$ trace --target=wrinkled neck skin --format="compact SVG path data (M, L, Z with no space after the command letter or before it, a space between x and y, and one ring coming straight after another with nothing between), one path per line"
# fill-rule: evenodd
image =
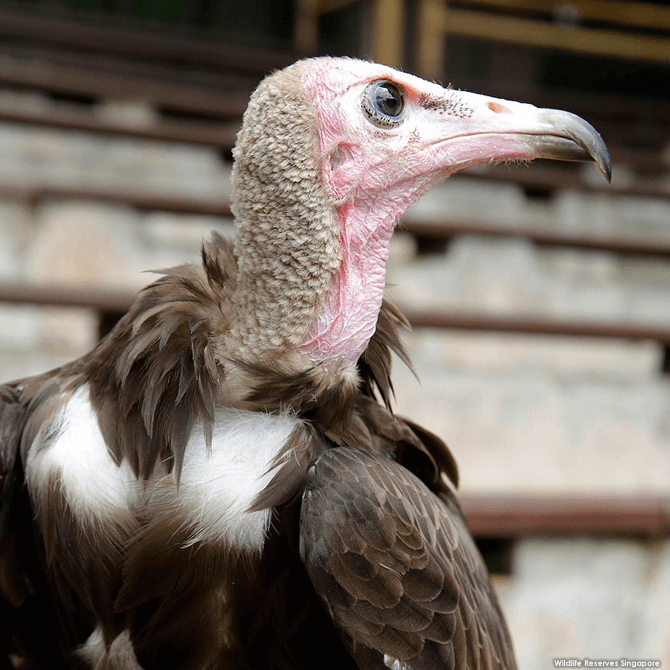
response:
M380 222L364 203L352 201L343 206L338 214L340 229L339 239L341 262L321 310L300 347L300 351L316 362L322 362L329 366L336 365L343 371L352 369L374 332L379 311L381 307L385 283L385 267L389 252L390 240L396 220L386 215Z
M388 259L391 239L397 221L410 205L433 185L413 179L411 184L402 183L380 192L368 195L358 193L337 208L341 262L321 310L299 348L312 361L321 363L330 369L337 368L341 373L353 372L357 362L374 333L384 294L386 265Z

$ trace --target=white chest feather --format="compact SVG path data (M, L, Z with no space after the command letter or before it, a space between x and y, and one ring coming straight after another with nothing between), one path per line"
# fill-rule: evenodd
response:
M138 484L128 464L117 465L110 455L100 431L97 416L90 403L88 389L85 385L76 391L52 422L43 428L30 450L27 462L27 481L31 489L47 486L51 476L57 476L66 499L74 514L84 522L93 519L102 520L121 511L127 511L133 507L137 496Z
M190 531L190 544L202 541L256 551L261 551L270 520L270 511L247 512L257 494L264 489L274 474L270 467L291 433L302 422L290 414L274 415L230 409L216 410L211 450L207 447L202 426L197 423L186 448L181 478L178 485L174 476L157 472L153 482L138 482L127 462L117 465L108 450L100 431L96 414L91 406L87 387L83 387L74 394L51 424L40 435L30 452L27 464L27 479L32 490L47 486L51 475L57 476L67 501L75 515L84 523L94 519L101 521L130 511L178 514Z
M267 485L274 474L270 467L275 457L284 446L291 433L302 422L294 416L287 414L275 415L229 409L221 409L216 412L211 451L207 449L201 425L196 427L187 447L178 491L174 491L181 513L196 524L191 541L219 542L254 551L261 550L270 521L270 511L247 512L254 499Z

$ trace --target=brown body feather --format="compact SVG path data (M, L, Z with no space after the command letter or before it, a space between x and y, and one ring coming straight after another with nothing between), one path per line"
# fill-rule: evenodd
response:
M457 470L451 453L439 439L391 412L391 350L407 361L398 333L406 323L396 308L385 302L376 333L359 363L360 383L335 378L317 366L289 373L268 362L233 360L219 355L228 324L227 299L235 287L236 265L230 244L217 235L203 247L202 264L174 268L141 292L131 310L89 355L50 373L2 387L0 427L3 449L3 503L23 495L22 505L10 504L9 514L29 514L31 501L40 527L36 543L13 534L19 523L4 519L1 581L7 605L28 610L46 598L61 601L63 613L42 614L43 626L57 626L60 652L51 651L55 662L68 662L73 648L84 643L97 624L107 646L126 629L141 667L216 668L309 668L318 661L308 653L316 640L339 667L356 667L325 612L337 609L336 624L358 617L363 600L349 613L336 604L321 577L310 572L316 593L300 561L301 497L310 478L310 467L333 449L356 449L383 463L394 463L423 482L422 501L414 532L441 539L437 569L455 585L438 597L460 600L457 619L428 625L438 643L451 633L455 644L474 644L467 658L490 653L471 617L483 599L496 604L489 585L482 596L478 580L489 581L473 547L456 539L468 535L443 475L457 483ZM77 523L57 480L39 489L43 494L29 502L19 480L32 443L67 399L85 382L90 386L91 397L108 450L118 464L127 461L139 480L149 482L157 471L178 475L192 426L200 421L210 435L215 408L223 403L270 413L290 409L307 421L293 433L276 459L273 478L253 503L251 511L274 508L275 519L262 555L200 543L189 545L190 527L156 496L127 516L119 515L103 528ZM345 632L342 636L362 668L379 666L365 662L359 644L371 638ZM302 528L313 518L335 529L337 505L321 516L308 507L302 517ZM28 648L26 630L17 630L12 645L36 661L40 654ZM39 555L47 579L36 569L18 568L30 553ZM345 591L351 575L346 559L334 577ZM447 505L452 516L438 523L431 506ZM316 527L312 555L330 538ZM513 667L492 662L467 661L466 668ZM228 396L227 372L235 374L235 392ZM355 474L342 484L350 489L360 475ZM377 484L388 487L382 466ZM430 490L443 499L425 502ZM22 435L23 457L19 457L17 437ZM383 628L374 623L375 636L383 636ZM475 629L480 637L473 643L468 636ZM103 667L115 668L112 657ZM50 439L42 433L42 449ZM324 611L317 594L327 601Z

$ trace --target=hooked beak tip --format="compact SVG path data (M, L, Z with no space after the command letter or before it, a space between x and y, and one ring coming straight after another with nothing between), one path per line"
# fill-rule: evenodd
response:
M611 183L612 170L611 159L605 143L600 135L593 126L575 114L557 110L546 110L543 121L551 127L552 134L540 136L538 144L538 157L551 159L581 161L594 161L608 182Z

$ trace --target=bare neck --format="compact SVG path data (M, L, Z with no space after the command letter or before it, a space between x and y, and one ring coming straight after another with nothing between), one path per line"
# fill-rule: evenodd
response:
M312 360L345 371L353 369L374 333L384 294L386 262L388 258L390 241L396 220L395 212L376 212L360 201L350 201L338 210L340 251L342 260L321 310L298 350Z

